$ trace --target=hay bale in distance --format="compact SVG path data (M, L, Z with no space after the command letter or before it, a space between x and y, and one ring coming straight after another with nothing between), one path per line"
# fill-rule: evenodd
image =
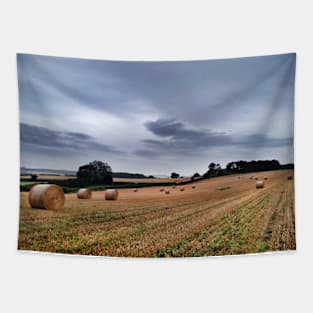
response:
M292 180L293 178L293 176L288 176L287 178L288 180Z
M257 181L256 182L256 187L257 189L262 188L264 188L264 181L259 180Z
M28 198L30 206L33 208L41 209L54 210L62 209L65 202L65 198L64 193L62 188L56 185L50 184L39 184L33 186L29 192Z
M265 180L266 180L269 178L267 177L262 178Z
M138 189L136 188L132 191L134 192L138 192Z
M165 194L170 194L170 191L169 190L165 190Z
M160 188L160 192L163 192L164 190L164 188Z
M176 187L176 185L173 185L172 188L175 189Z
M90 189L84 188L82 188L78 190L77 194L77 198L80 199L90 199L92 197L92 193Z
M118 197L118 190L116 189L108 189L106 190L105 191L105 200L116 200Z
M258 180L258 177L253 178L256 180Z
M192 188L195 189L197 187L194 185L192 185Z
M181 189L180 187L180 191L184 191L186 189L182 187Z

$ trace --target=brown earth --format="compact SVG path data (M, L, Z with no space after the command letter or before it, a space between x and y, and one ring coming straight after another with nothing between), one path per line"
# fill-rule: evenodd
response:
M268 177L264 189L255 189L255 180L248 179L252 174L234 175L199 181L184 186L185 190L170 188L170 195L160 191L160 187L139 188L135 193L132 189L119 189L119 198L115 201L105 201L103 191L93 192L92 200L77 199L76 194L67 194L64 209L56 211L36 210L30 208L27 199L28 193L21 191L20 223L18 249L78 254L145 257L158 256L197 256L235 254L282 250L292 250L296 249L295 236L294 190L293 180L286 179L293 172L289 170L253 174L259 178Z

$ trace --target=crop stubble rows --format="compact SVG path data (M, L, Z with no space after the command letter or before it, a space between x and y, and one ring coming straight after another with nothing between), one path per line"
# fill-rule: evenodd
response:
M19 249L81 254L120 256L196 256L250 253L266 251L295 249L293 182L286 179L286 172L276 172L269 180L265 189L261 190L256 190L253 182L249 181L247 176L243 176L240 182L236 182L231 189L223 190L213 190L212 185L213 181L199 185L198 197L180 194L168 197L161 193L158 200L150 198L140 200L129 197L129 201L121 200L114 202L103 201L97 198L90 201L77 200L74 195L67 195L66 207L60 211L53 211L33 210L28 207L26 193L22 193L21 200L19 239L18 245ZM210 198L201 189L211 188Z

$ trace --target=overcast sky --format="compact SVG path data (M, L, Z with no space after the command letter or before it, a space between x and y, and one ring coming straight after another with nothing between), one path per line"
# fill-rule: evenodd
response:
M277 159L282 163L293 162L293 133L295 54L288 54L272 56L202 61L156 62L123 62L65 58L17 54L19 90L21 145L21 165L28 167L77 170L79 166L94 160L107 161L115 171L137 172L147 174L169 174L173 171L186 175L205 172L210 162L220 163L224 167L228 162L239 160Z

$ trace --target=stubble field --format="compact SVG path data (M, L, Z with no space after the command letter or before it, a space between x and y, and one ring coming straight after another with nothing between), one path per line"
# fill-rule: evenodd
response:
M131 189L119 189L119 198L115 201L105 201L103 191L94 192L91 200L77 199L76 194L66 194L65 209L54 211L31 209L27 200L28 192L21 192L20 222L18 248L24 250L46 251L62 253L113 256L148 257L183 257L238 254L280 250L294 250L296 246L295 237L294 182L286 178L294 173L288 170L227 176L194 182L195 189L190 183L184 186L185 190L180 192L180 186L163 188L171 193L160 192L160 187L139 188L136 193ZM267 177L264 189L255 189L255 177L262 178Z

